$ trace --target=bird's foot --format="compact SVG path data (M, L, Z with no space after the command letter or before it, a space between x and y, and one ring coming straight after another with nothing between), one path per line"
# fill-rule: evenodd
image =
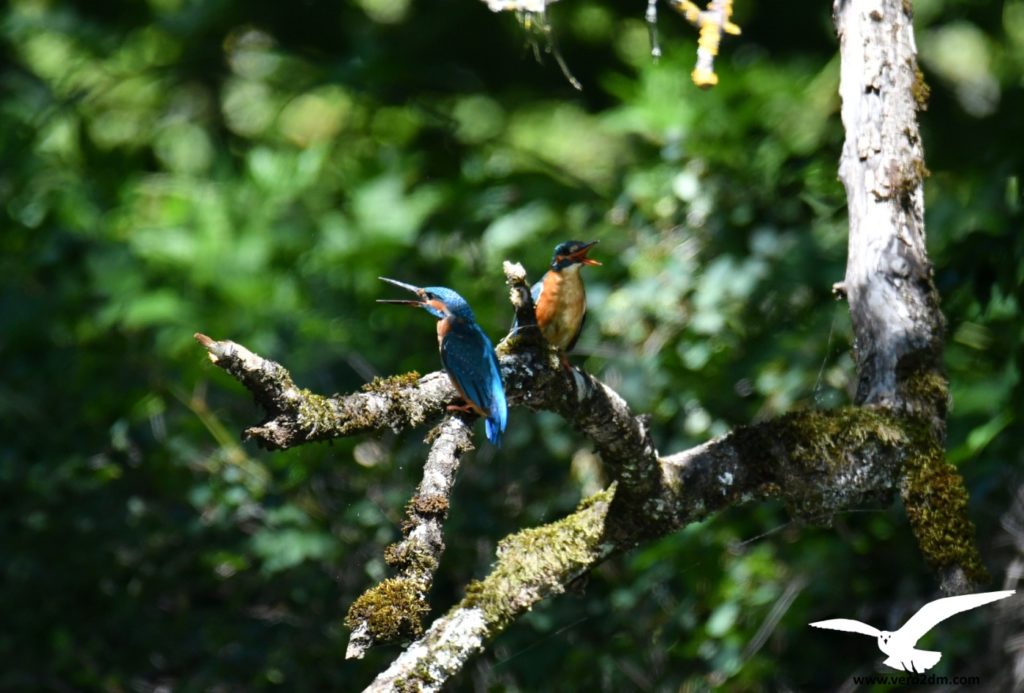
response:
M447 411L454 411L467 413L475 411L472 405L465 402L461 404L449 404L447 407Z

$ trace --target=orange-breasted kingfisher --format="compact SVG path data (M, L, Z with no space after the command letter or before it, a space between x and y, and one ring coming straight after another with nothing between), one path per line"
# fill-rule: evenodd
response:
M562 352L562 364L568 368L568 362L563 355L574 347L581 333L586 318L586 294L580 271L584 265L598 266L603 264L587 256L590 249L599 242L566 241L556 246L549 268L541 280L535 283L531 289L537 324L547 342Z
M442 364L455 388L466 403L465 407L454 406L449 408L472 410L484 418L487 438L498 447L507 424L507 402L496 355L492 343L478 324L468 302L455 291L445 287L419 287L384 277L378 277L384 281L408 290L418 296L416 300L378 300L379 303L405 304L422 308L437 319L437 334Z

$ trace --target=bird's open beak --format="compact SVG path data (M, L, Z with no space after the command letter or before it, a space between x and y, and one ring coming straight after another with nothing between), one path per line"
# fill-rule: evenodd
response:
M582 264L592 266L600 266L602 263L594 259L587 257L587 254L590 249L600 241L593 241L588 243L574 253L571 257Z
M383 303L409 305L419 307L424 305L423 289L419 287L386 277L378 277L378 279L405 289L411 292L415 293L419 296L419 300L387 299L378 299L377 303Z

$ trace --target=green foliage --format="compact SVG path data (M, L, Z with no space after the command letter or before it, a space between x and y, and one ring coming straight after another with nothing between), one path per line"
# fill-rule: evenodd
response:
M495 339L512 322L499 262L519 259L536 279L559 240L597 238L603 267L586 270L591 316L575 357L652 418L659 449L677 451L744 423L796 409L844 405L853 386L849 320L828 292L845 268L845 207L835 168L842 139L836 92L838 69L827 3L737 5L743 35L730 41L717 63L720 86L703 93L690 83L696 37L683 22L662 13L663 60L651 62L639 10L598 2L558 3L551 14L563 53L586 90L573 92L551 60L535 65L514 21L475 2L307 2L156 0L146 3L15 0L0 10L0 205L6 218L0 237L0 478L5 488L0 545L0 689L350 689L368 682L398 651L372 651L364 662L345 662L344 614L366 587L389 575L384 559L421 468L421 432L355 439L267 454L237 437L261 415L240 387L208 363L191 334L233 339L289 367L299 385L324 394L355 391L376 377L438 368L432 325L418 316L377 307L382 275L458 288ZM760 505L730 512L610 562L592 575L583 598L554 598L511 627L455 686L529 690L551 687L610 690L720 685L742 690L835 687L843 674L816 665L846 645L809 633L805 623L855 604L881 624L901 599L919 599L935 589L902 513L883 509L842 517L827 531L795 525L780 507ZM1021 464L1021 288L1024 272L1021 199L1024 2L916 2L922 70L932 92L924 127L929 244L949 324L950 455L968 479L978 535L992 543ZM498 539L565 514L608 481L585 443L553 416L514 409L503 449L483 445L463 466L445 531L448 544L429 603L440 614L489 569ZM848 644L849 668L868 667L877 653Z

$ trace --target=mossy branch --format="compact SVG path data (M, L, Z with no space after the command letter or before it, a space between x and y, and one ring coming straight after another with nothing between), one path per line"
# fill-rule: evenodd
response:
M957 588L982 577L960 477L943 461L929 416L925 411L866 406L794 413L756 425L740 427L728 435L684 452L660 457L650 437L645 417L635 415L620 395L590 374L561 367L555 354L542 345L514 353L507 343L500 360L510 404L557 412L594 443L617 489L605 497L599 548L589 547L586 561L575 561L571 572L586 571L611 554L664 535L726 507L765 498L782 499L796 516L825 524L834 514L901 492L926 559L946 574L965 576ZM219 366L238 377L273 414L277 430L300 431L287 442L294 444L379 427L410 426L441 410L454 395L444 373L377 381L361 393L323 399L323 417L315 433L307 430L307 418L294 418L304 408L294 404L315 396L295 388L284 369L235 344L198 338ZM450 648L446 633L473 653L517 614L537 600L566 586L569 572L547 565L556 558L534 556L538 542L503 542L493 580L471 589L463 606L436 623L409 651L420 657L428 642ZM416 636L427 608L421 578L435 569L429 554L410 553L398 546L388 554L394 563L412 568L378 586L353 605L349 619L358 648L371 643ZM469 447L469 427L459 419L447 419L431 451L436 451L447 430L459 440L444 454L454 460ZM414 499L412 512L429 515L437 510L437 495L421 490L419 506ZM532 562L539 571L525 571L518 579L502 566ZM472 639L451 629L453 622L481 629ZM903 391L934 400L938 395L904 386ZM550 542L571 541L571 536L556 538L544 531Z
M388 546L385 552L385 561L398 570L398 575L382 582L364 593L352 604L345 623L352 631L345 658L361 658L369 647L378 644L417 637L423 633L422 617L429 612L427 598L444 549L443 525L448 513L451 493L462 456L473 449L470 423L471 415L453 412L428 434L427 439L431 446L423 471L421 483L407 506L407 517L402 527L404 537L400 542Z
M922 551L939 572L944 592L964 592L985 576L974 545L973 528L966 515L966 489L958 472L943 460L949 392L943 365L944 320L926 248L923 181L927 172L917 118L926 96L917 62L911 3L901 0L856 3L834 0L833 15L840 41L842 117L846 135L838 172L847 192L849 219L849 255L842 287L850 305L858 376L856 403L882 407L918 425L907 446L916 453L908 460L900 481L901 496Z
M954 466L946 462L943 450L936 443L929 431L923 431L909 448L913 453L906 462L899 489L907 516L920 548L928 563L941 576L943 592L960 593L970 591L971 587L988 581L989 577L976 548L974 527L967 514L968 496L962 477Z
M781 499L796 517L826 525L836 513L864 506L865 502L891 499L897 490L914 484L919 469L928 468L940 474L952 471L941 459L922 454L920 444L921 422L872 407L848 407L830 411L797 412L752 426L745 426L696 448L661 459L658 463L664 481L661 494L640 506L625 501L621 482L583 502L575 513L550 525L524 530L502 540L490 575L466 587L465 597L406 650L367 690L437 690L470 658L539 600L564 591L573 581L609 557L679 529L724 508L765 499ZM921 545L929 562L949 561L968 572L980 566L973 544L973 530L960 505L932 501L931 506L948 508L951 515L929 518L929 528L943 537ZM656 512L659 524L641 518Z
M691 450L661 458L648 433L646 417L635 415L620 395L594 377L576 369L567 371L543 342L505 340L500 361L511 404L555 411L593 441L618 489L604 498L611 509L600 536L601 551L592 551L585 571L607 556L664 535L726 507L765 498L782 499L796 516L825 524L834 514L863 505L868 499L889 499L899 489L927 560L946 574L963 576L956 589L982 577L959 475L941 459L928 412L908 407L899 412L880 406L849 407L825 412L798 412L736 431ZM307 430L308 417L297 418L315 396L294 386L285 369L231 342L216 342L197 335L215 363L239 378L274 417L273 430L296 432L287 442L295 444L373 428L412 426L441 409L454 394L444 373L375 380L361 393L322 399L323 418L312 432ZM410 531L405 541L389 549L388 559L401 573L365 593L350 609L348 623L353 629L349 655L358 656L373 643L416 637L422 633L422 617L430 610L425 598L442 548L440 520L459 457L472 446L467 421L451 416L439 428L429 456L447 467L442 482L430 481L432 464L429 458L423 484L410 505ZM500 566L544 560L517 552L537 542L504 543L493 582L504 589L473 587L468 597L486 595L489 607L480 613L481 602L466 602L475 615L449 615L420 640L450 647L439 634L447 633L473 645L464 651L471 653L522 610L555 589L550 581L563 574L558 569L523 572L518 580ZM451 632L445 623L475 623L484 629L476 641ZM924 402L941 396L922 386L901 388ZM513 297L521 298L525 277L512 272ZM516 536L531 537L541 531L556 544L572 537L554 538L543 527ZM267 424L248 431L269 429Z
M286 449L305 443L350 436L372 431L390 429L396 432L419 425L442 411L457 395L448 378L443 372L435 372L422 377L415 373L376 379L364 386L362 392L327 397L296 386L288 370L276 362L260 357L245 347L229 340L218 341L197 332L195 338L207 351L211 362L228 372L249 390L267 416L263 422L244 431L245 437L270 450Z
M521 531L502 540L499 545L497 561L488 577L467 586L465 597L444 616L437 619L420 639L411 645L364 690L379 693L398 690L437 691L473 656L479 652L515 618L549 595L560 593L576 578L610 555L616 546L606 541L605 523L614 493L613 488L583 502L574 514L545 526Z

